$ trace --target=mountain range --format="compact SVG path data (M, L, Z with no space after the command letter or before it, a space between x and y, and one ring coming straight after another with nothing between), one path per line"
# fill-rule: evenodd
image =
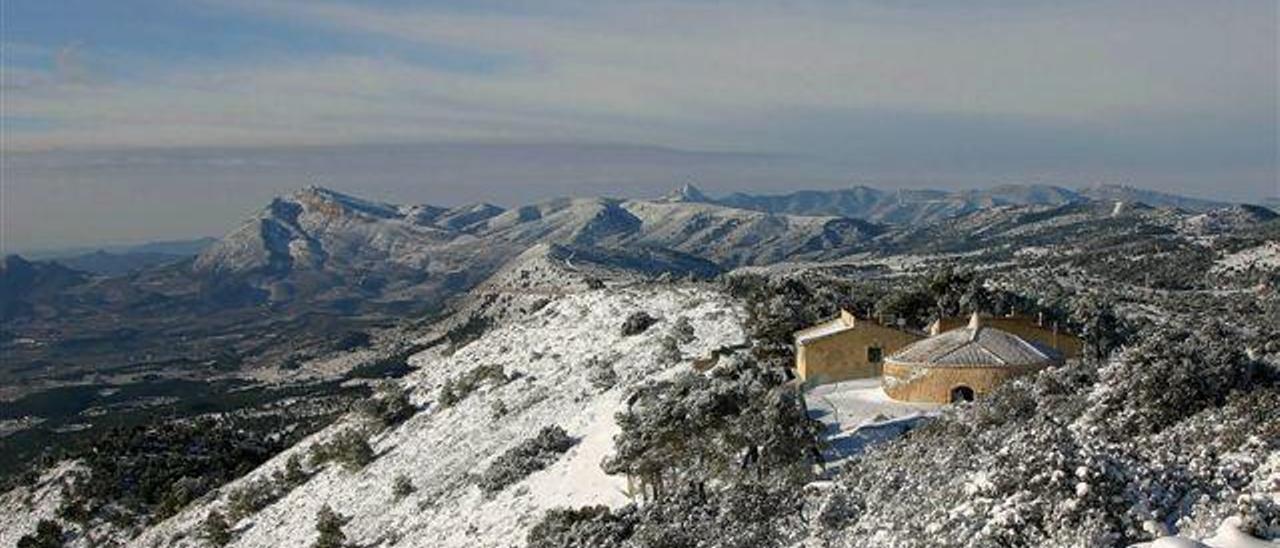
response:
M563 198L507 209L486 203L460 206L398 205L366 200L321 187L308 187L275 199L221 239L131 249L117 255L103 252L58 261L69 268L129 280L115 283L115 293L134 294L124 300L181 303L196 299L208 306L296 305L348 314L363 310L422 311L477 285L526 251L543 245L548 256L572 256L617 262L639 272L705 276L739 267L794 261L829 260L861 253L956 250L1007 231L1025 236L1039 223L1059 232L1067 222L1118 217L1167 228L1192 215L1211 215L1189 226L1209 231L1214 223L1263 221L1269 211L1259 207L1234 215L1210 213L1227 210L1226 204L1122 186L1094 186L1074 190L1046 185L1008 185L963 191L883 190L866 187L772 195L734 194L714 199L690 184L657 199ZM9 315L31 310L29 287L5 283L1 288ZM112 286L86 274L79 283ZM977 232L974 225L990 225Z

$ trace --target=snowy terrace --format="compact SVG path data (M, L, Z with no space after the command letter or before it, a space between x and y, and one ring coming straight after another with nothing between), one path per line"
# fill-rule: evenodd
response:
M805 401L810 417L823 423L823 453L826 474L833 474L844 461L864 451L868 446L898 437L935 413L941 405L895 401L888 397L881 387L879 378L846 381L814 387L806 392Z

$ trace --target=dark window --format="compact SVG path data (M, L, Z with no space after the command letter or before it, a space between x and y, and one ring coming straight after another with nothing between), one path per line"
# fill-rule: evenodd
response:
M879 363L883 360L883 356L882 349L878 347L867 347L867 361L870 363Z

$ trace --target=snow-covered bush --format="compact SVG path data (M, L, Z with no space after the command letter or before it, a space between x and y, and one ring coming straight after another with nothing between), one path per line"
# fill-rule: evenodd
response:
M19 539L17 544L17 548L59 548L63 546L64 538L64 532L61 527L55 522L47 519L43 519L38 522L35 532L24 536Z
M608 390L615 386L619 380L618 375L611 362L612 360L603 359L599 357L593 357L586 364L588 382L596 389L602 391Z
M374 395L356 402L353 407L357 414L368 423L373 425L380 430L402 422L412 416L417 411L410 401L408 391L402 386L393 382L385 382L379 385Z
M633 336L641 334L658 321L658 320L644 311L638 311L629 315L624 322L621 328L621 334L624 336Z
M208 514L205 519L201 521L198 530L200 538L210 545L218 547L224 546L232 540L231 525L222 513L216 510L212 510Z
M686 317L680 317L672 327L672 335L679 344L687 344L696 340L696 334L692 325Z
M628 398L630 408L616 417L622 431L615 439L615 453L604 462L604 469L611 474L625 474L638 479L649 489L651 498L658 499L684 485L706 486L710 482L731 482L743 474L777 473L803 476L810 464L807 458L814 443L813 425L806 417L793 389L781 385L783 378L773 372L765 371L753 361L714 369L708 375L687 371L672 378L650 382L635 389Z
M416 489L409 477L404 474L398 474L393 481L392 492L395 500L400 500L412 494Z
M232 522L236 522L261 510L279 498L282 493L273 482L265 479L260 479L247 482L228 493L228 517Z
M311 548L346 548L348 539L342 529L349 519L335 511L326 503L317 513L315 527L318 535Z
M1249 358L1239 337L1220 324L1213 324L1194 331L1162 327L1143 338L1138 345L1099 369L1099 383L1088 396L1092 404L1084 419L1086 426L1110 429L1107 434L1114 437L1155 432L1204 408L1221 406L1233 391L1250 389L1257 378L1264 373L1261 364Z
M441 389L438 401L441 406L448 407L455 405L463 400L473 392L488 383L498 385L504 384L515 378L505 373L502 364L485 364L477 367L463 374L446 381Z
M634 506L617 512L612 512L605 505L583 507L578 509L553 509L548 511L542 520L530 530L527 539L527 548L606 548L616 546L630 536L635 527Z
M799 490L792 484L748 481L705 496L693 490L685 490L658 503L626 506L614 511L602 506L549 511L530 532L527 539L529 548L657 548L680 547L733 548L764 548L788 545L796 540L803 529L798 510L800 501Z
M562 427L552 425L544 428L535 436L524 441L497 457L485 471L476 480L481 489L488 493L495 493L519 481L533 472L544 469L557 460L578 441L569 435Z
M1173 532L1209 533L1228 515L1242 515L1253 533L1269 535L1278 524L1262 466L1280 447L1280 391L1273 371L1249 359L1240 349L1239 335L1213 325L1196 330L1155 329L1107 364L1056 368L1007 384L971 406L956 407L899 440L874 449L849 464L835 486L812 499L814 534L836 545L955 546L1079 546L1122 545Z
M326 442L319 442L312 445L310 449L310 457L313 466L321 466L329 462L338 462L349 470L358 470L374 460L375 454L364 434L355 428L349 428L339 432Z
M273 479L279 484L284 485L290 488L299 486L311 476L303 466L301 457L296 453L289 456L283 469L275 472Z

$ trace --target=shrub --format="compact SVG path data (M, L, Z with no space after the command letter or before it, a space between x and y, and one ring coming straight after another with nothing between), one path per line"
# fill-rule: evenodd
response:
M43 519L38 522L35 532L24 536L19 539L17 544L17 548L58 548L63 546L64 533L60 525L54 521Z
M413 416L417 409L410 402L408 390L402 385L392 382L383 382L372 397L357 401L353 406L356 412L367 421L375 424L380 428L385 428L396 425Z
M66 495L57 511L57 516L72 523L81 524L85 524L90 520L91 516L84 500L76 493L63 493Z
M176 481L154 509L155 516L160 519L166 518L175 514L205 491L200 481L194 478L184 477Z
M1157 431L1206 407L1221 405L1232 390L1251 389L1267 374L1264 368L1247 355L1239 338L1218 323L1193 330L1160 328L1148 334L1135 346L1099 369L1099 385L1090 398L1097 403L1087 418L1091 425L1104 426L1121 437Z
M807 418L795 389L782 385L784 378L779 374L764 370L754 362L744 362L733 367L718 368L706 375L686 371L672 378L647 383L635 389L628 397L629 407L616 416L622 432L614 439L615 451L602 465L609 474L625 474L638 479L649 488L652 500L663 498L674 487L694 484L700 491L707 485L731 486L749 476L762 477L773 475L801 482L806 479L817 432L816 425Z
M800 491L793 485L749 482L704 497L696 492L684 492L655 503L642 506L629 505L612 512L603 506L551 510L528 532L527 541L529 548L622 548L658 548L704 546L708 547L763 548L795 545L804 528L798 512Z
M505 384L516 377L506 375L501 365L493 364L480 366L454 378L447 380L441 390L438 402L445 407L450 407L457 404L486 383Z
M216 510L212 510L200 524L199 529L199 534L200 538L213 546L219 547L224 546L230 542L232 538L230 525L222 513Z
M642 333L658 321L658 320L642 310L629 315L624 322L621 328L621 334L624 336L634 336Z
M232 521L237 521L253 514L271 504L280 496L273 482L266 480L256 480L248 482L239 488L232 491L228 496L228 515Z
M492 320L487 317L476 315L470 317L463 323L457 325L448 330L444 336L445 340L449 342L452 348L460 348L484 335L492 325Z
M660 347L658 351L657 358L658 362L663 365L672 365L677 364L682 361L683 355L679 347L679 343L674 336L663 336L660 340Z
M413 493L416 489L409 478L403 474L398 474L393 481L392 490L394 498L397 501L402 499Z
M593 387L601 391L606 391L615 386L618 380L618 375L609 360L607 360L597 357L592 357L584 366L587 370L587 380Z
M542 520L529 531L526 539L528 548L602 548L616 546L630 536L634 526L633 512L611 512L608 507L601 505L584 507L577 509L552 509L547 511Z
M680 317L675 323L672 328L672 334L678 343L683 344L687 344L696 340L696 333L692 325L686 317Z
M490 405L489 415L491 420L497 420L507 415L510 411L504 401L500 399L495 399Z
M278 480L282 483L294 487L303 484L310 476L303 467L300 456L296 453L289 456L286 462L283 473L279 475Z
M496 493L517 482L532 473L545 468L557 460L578 441L571 437L560 426L549 426L544 428L535 436L523 441L496 458L490 466L478 479L479 486L487 493Z
M315 527L318 534L316 541L312 544L312 548L344 548L347 544L346 534L341 529L349 520L349 518L335 512L329 505L325 503L317 513Z
M338 462L350 471L358 470L374 460L375 454L364 435L355 429L346 429L338 433L328 442L317 443L311 446L311 458L313 465L319 466L329 462Z

